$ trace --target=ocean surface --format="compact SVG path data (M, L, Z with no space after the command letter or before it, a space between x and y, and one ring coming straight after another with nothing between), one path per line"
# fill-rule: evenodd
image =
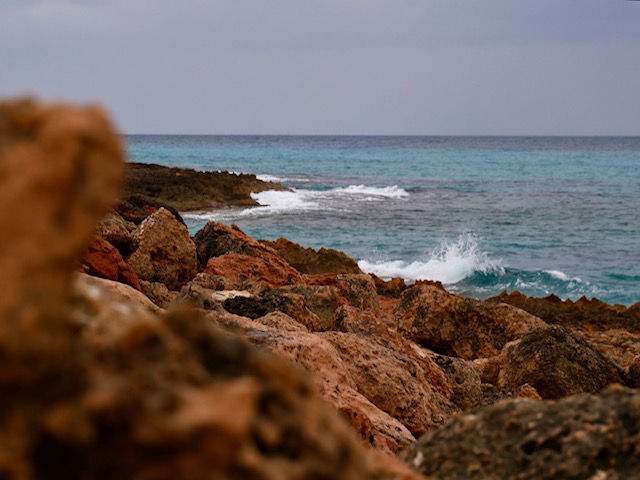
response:
M448 290L481 299L514 289L533 296L555 295L575 300L583 296L628 305L640 302L640 137L460 137L302 136L124 136L131 161L216 171L221 170L256 174L261 179L278 181L291 188L292 192L266 192L254 195L261 207L185 214L184 218L193 234L209 220L236 224L255 238L270 239L285 237L306 247L339 249L358 261L362 269L384 278L429 279L442 281Z

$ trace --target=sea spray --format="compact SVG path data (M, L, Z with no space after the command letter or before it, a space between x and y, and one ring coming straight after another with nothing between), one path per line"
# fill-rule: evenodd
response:
M477 272L488 274L500 275L504 273L504 268L501 260L494 260L489 258L488 254L480 249L478 237L474 234L463 233L454 242L443 240L427 254L425 261L416 261L409 263L399 260L393 261L371 262L364 259L357 263L363 271L375 274L384 279L399 277L411 282L418 280L430 280L439 281L447 285L455 284Z

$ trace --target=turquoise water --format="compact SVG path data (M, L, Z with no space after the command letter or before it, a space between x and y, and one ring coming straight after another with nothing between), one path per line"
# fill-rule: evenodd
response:
M516 289L536 297L553 293L563 298L597 297L605 301L630 305L640 300L640 137L339 137L259 136L126 136L131 161L213 170L254 173L266 179L274 179L291 188L293 192L268 192L255 196L263 207L216 212L187 213L184 217L193 233L209 220L235 223L254 237L272 239L282 236L305 246L338 248L359 261L362 268L383 277L400 276L410 281L425 278L443 281L450 290L481 298Z

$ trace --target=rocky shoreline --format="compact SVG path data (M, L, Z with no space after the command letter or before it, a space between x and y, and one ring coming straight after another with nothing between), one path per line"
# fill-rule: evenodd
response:
M628 308L592 300L562 301L556 297L535 299L513 292L483 302L449 293L439 283L386 281L360 271L355 262L339 251L308 249L283 239L271 243L254 239L235 226L211 222L191 238L168 194L148 200L149 192L128 187L123 196L118 190L122 177L122 148L101 111L23 101L0 104L0 196L6 205L21 205L0 214L0 269L4 291L0 308L0 387L4 393L0 413L0 469L11 478L135 478L378 479L559 478L640 479L640 303ZM186 176L172 175L170 192L181 192L180 180ZM154 184L150 169L144 175L146 184ZM230 204L224 195L217 205Z

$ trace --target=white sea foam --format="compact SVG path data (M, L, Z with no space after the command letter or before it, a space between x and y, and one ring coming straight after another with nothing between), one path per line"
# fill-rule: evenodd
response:
M286 178L280 177L268 174L260 174L255 176L257 179L266 182L283 182L289 180Z
M376 187L361 185L351 185L344 188L336 188L329 191L329 192L339 194L361 195L370 196L375 196L391 198L400 198L409 196L408 192L402 188L398 187L397 185L384 187Z
M577 277L571 277L565 273L561 271L557 270L544 270L544 272L557 279L568 282L570 281L574 281L581 282L581 279Z
M319 208L319 203L312 201L313 195L308 192L295 189L291 191L282 191L270 190L258 193L251 193L251 197L258 202L260 206L243 211L241 215L270 214L297 211L314 210Z
M400 277L408 281L429 280L439 281L449 285L457 283L470 276L475 272L504 274L504 268L500 260L493 260L488 257L487 253L480 250L477 237L471 234L461 234L455 242L443 241L427 255L425 261L416 261L409 263L400 260L379 262L370 262L362 259L358 264L363 271L373 273L382 278Z

